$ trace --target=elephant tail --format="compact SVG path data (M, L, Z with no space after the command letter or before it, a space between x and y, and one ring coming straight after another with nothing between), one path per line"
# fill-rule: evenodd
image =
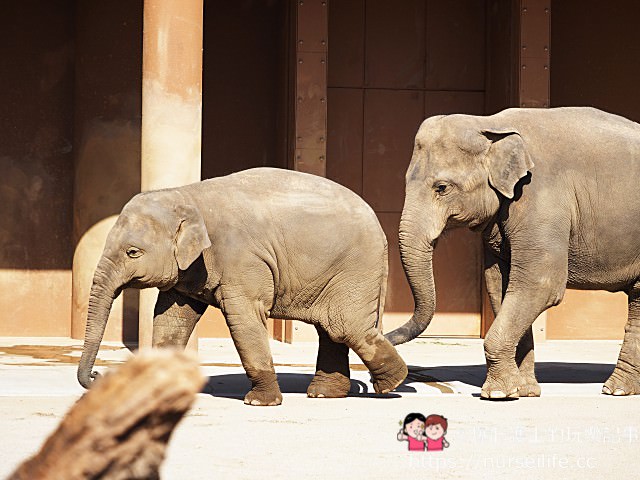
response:
M388 244L385 236L384 242L383 263L383 268L381 281L378 300L378 305L377 314L376 325L375 325L378 330L382 330L382 318L384 313L388 280L389 267L388 264Z

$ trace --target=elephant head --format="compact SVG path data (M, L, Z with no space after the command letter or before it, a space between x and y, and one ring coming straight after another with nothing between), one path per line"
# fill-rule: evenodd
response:
M436 241L445 229L464 226L474 229L483 229L497 213L503 200L513 198L515 186L534 167L523 138L517 130L507 125L498 125L493 117L477 117L464 115L430 117L422 123L416 135L412 158L406 174L406 192L399 232L401 258L415 301L415 311L410 321L385 336L395 345L410 341L427 328L435 311L435 288L432 263L433 251Z
M83 352L79 363L78 380L87 389L98 374L92 370L113 301L123 289L155 287L165 291L171 288L178 282L179 272L188 268L211 244L204 221L198 209L186 202L184 195L174 189L139 194L126 204L106 240L105 248L97 266L91 287Z

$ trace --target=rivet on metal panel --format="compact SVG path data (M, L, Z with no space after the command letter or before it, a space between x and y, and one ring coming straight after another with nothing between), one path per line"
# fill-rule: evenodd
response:
M527 46L526 45L522 45L522 50L526 50L527 48Z
M544 47L544 51L547 52L549 51L549 47L545 45Z
M324 97L323 96L320 100L321 103L324 103L326 101Z
M548 70L549 66L548 68L548 65L544 65L544 69L547 70Z
M522 65L522 67L521 67L523 70L526 69L526 65Z
M326 139L322 136L319 138L320 142L324 142L325 140Z
M325 59L323 57L321 60L322 65L323 64L325 63Z
M550 8L546 8L545 7L544 12L548 14L550 10L548 9Z
M298 61L299 64L302 64L303 62L302 58L301 60L300 58Z
M322 1L322 6L326 6L326 1Z
M299 45L303 45L304 42L301 38L298 42Z
M304 2L302 1L300 1L299 4L299 5L303 6L301 5L304 5Z
M302 97L298 97L298 99L297 99L299 103L303 102L303 98Z
M326 45L326 41L325 40L321 40L321 45L324 45L322 46Z
M297 139L297 141L302 141L302 137L298 136Z
M526 103L524 102L522 102L521 105L521 107L526 107Z
M527 11L527 7L524 7L522 10L523 13L526 13Z
M320 156L319 159L320 161L324 161L325 159L325 157L324 156Z

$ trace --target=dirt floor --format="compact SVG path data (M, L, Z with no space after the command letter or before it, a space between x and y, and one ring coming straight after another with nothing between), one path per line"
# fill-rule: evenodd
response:
M435 475L439 478L514 478L556 478L637 477L637 453L640 446L640 397L619 398L600 395L600 388L614 367L620 343L611 341L547 341L536 346L538 377L542 386L542 397L499 402L482 401L478 396L485 372L480 340L424 339L398 348L410 367L410 378L394 393L381 397L373 394L369 377L356 356L352 358L352 395L345 399L308 399L304 393L313 373L316 351L315 344L288 345L274 342L272 347L284 400L280 407L248 407L241 400L249 385L230 340L201 340L199 353L208 384L173 436L163 470L164 479L257 478L391 478ZM75 379L75 363L80 353L80 343L65 339L37 340L0 338L0 426L4 436L0 446L0 479L8 475L19 462L35 451L82 392ZM399 442L396 436L404 416L411 412L443 414L450 422L446 436L451 446L443 452L407 452L407 442ZM108 344L100 352L100 368L114 368L131 354L119 345Z

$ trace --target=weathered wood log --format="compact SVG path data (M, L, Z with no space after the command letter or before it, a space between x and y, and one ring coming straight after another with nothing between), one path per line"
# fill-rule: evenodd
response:
M204 383L197 361L187 353L168 350L154 350L134 357L117 370L97 380L90 390L71 408L57 429L46 441L39 452L25 462L10 476L9 480L50 480L57 479L74 480L159 479L159 466L164 459L166 447L173 429L193 403L196 393L200 391Z

